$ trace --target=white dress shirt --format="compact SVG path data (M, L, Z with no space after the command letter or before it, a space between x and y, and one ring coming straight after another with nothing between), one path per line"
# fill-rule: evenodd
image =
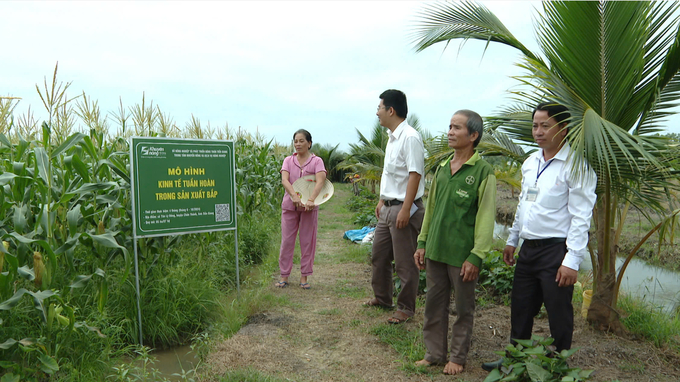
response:
M590 227L592 212L596 199L595 189L597 181L596 175L592 169L584 169L576 173L572 173L573 161L568 159L570 146L566 143L552 160L545 161L542 148L532 155L522 164L522 188L513 224L506 245L517 247L519 238L526 239L566 238L567 252L561 264L577 271L587 252L588 232ZM530 188L539 188L534 202L526 197Z
M421 175L419 185L414 200L420 198L424 193L424 146L420 134L404 120L392 133L388 128L389 139L386 146L383 171L380 186L380 197L384 200L396 200L404 201L410 172L415 172Z

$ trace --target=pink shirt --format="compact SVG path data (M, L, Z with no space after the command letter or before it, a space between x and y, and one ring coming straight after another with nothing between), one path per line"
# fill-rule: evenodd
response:
M298 179L303 176L310 175L314 175L321 171L326 172L326 170L322 159L312 153L310 157L304 165L300 165L297 158L297 153L292 154L294 155L289 156L284 159L282 167L280 171L287 171L289 174L289 182L292 184ZM283 210L294 210L296 209L288 193L285 191L281 206ZM314 208L318 210L318 206Z

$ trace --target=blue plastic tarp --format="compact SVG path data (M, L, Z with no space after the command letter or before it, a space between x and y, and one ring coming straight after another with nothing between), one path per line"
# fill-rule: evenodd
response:
M370 233L372 233L375 229L375 227L369 227L367 226L360 229L354 230L349 230L344 233L343 238L350 240L354 242L360 242Z

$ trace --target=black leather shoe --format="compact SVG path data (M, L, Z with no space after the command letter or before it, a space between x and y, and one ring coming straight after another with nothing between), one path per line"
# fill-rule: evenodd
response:
M495 369L499 369L502 365L503 361L503 358L499 359L499 360L491 362L487 362L482 364L482 369L489 372Z

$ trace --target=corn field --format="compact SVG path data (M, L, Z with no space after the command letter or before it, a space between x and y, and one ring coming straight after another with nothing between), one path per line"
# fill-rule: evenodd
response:
M142 103L126 108L120 103L118 110L107 115L84 93L74 98L67 97L70 84L58 82L56 67L52 81L36 87L47 113L45 121L38 123L32 110L15 118L13 111L19 99L8 97L0 99L0 235L4 244L0 247L0 374L12 380L43 380L87 369L97 361L124 352L127 347L138 342L133 267L133 248L128 137L133 135L235 140L240 255L245 265L258 263L270 249L272 236L277 234L278 222L270 219L283 194L278 171L283 156L272 154L281 148L259 136L205 126L195 117L182 129L156 105L142 97ZM235 287L234 236L230 231L139 239L140 281L142 287L143 317L154 317L144 322L144 341L158 347L172 346L199 332L220 314L221 296ZM115 135L110 135L113 123L116 127Z

